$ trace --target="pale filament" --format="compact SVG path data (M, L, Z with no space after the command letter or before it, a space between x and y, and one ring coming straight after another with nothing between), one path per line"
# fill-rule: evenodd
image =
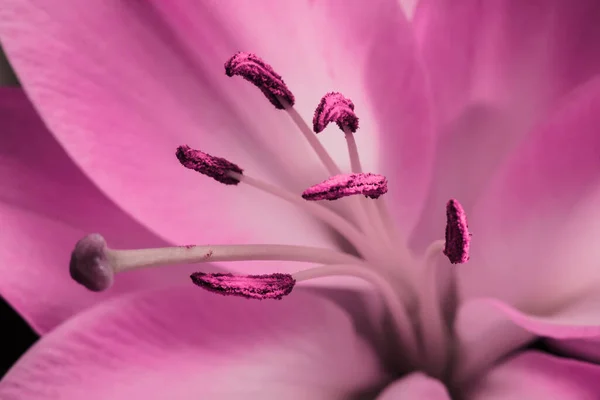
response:
M264 260L272 260L306 262L325 264L337 264L341 263L363 265L364 261L351 255L333 250L303 246L285 245L264 245L199 245L127 250L106 249L105 253L114 273L143 268L167 265L235 261Z
M288 114L306 139L324 165L331 176L342 174L341 170L318 139L316 135L307 124L294 107L287 105L285 109ZM372 226L369 222L368 217L361 204L360 200L353 199L349 202L350 210L355 217L359 226L364 233L368 235L373 235L374 233ZM281 99L280 100L285 104L285 100Z
M370 221L371 233L377 234L380 238L384 239L387 246L394 253L398 254L398 249L399 241L394 242L395 235L393 223L391 222L389 213L382 213L380 209L385 206L381 198L371 201L361 198L361 204L364 210L362 213L366 215L367 220ZM350 129L344 127L345 140L346 139L352 172L361 174L363 170L354 134Z
M411 320L403 303L401 302L397 292L382 276L372 270L366 269L356 265L339 265L333 265L321 266L297 272L291 275L298 282L319 278L337 276L348 276L360 278L368 282L374 286L382 296L391 315L401 343L407 352L406 356L408 361L417 365L419 359L418 354L418 344Z
M281 103L286 105L285 110L302 133L321 161L324 165L331 176L338 175L342 173L340 169L324 147L310 128L294 107L288 104L284 99L280 98Z
M285 110L308 142L326 168L331 176L342 174L341 170L318 139L306 122L293 106L289 105L283 98L279 98L280 102L285 105ZM368 207L366 199L352 199L349 203L351 213L355 216L357 224L364 233L370 236L377 234L377 230L370 221L370 218L375 216L374 213L369 214L367 210ZM354 150L350 152L351 165L356 166L361 170L357 147L352 135L351 134ZM375 247L380 247L379 243L376 243ZM350 150L350 142L348 145ZM381 260L381 257L376 258Z
M369 238L359 231L351 224L341 216L317 203L306 201L296 194L279 187L249 176L230 171L228 175L255 188L273 195L289 202L305 210L314 216L320 219L334 228L348 239L365 258L373 260L378 260L382 258L370 242Z
M431 370L427 372L436 377L441 378L448 361L448 340L449 332L444 320L437 284L437 261L443 250L445 244L444 240L438 240L429 245L422 259L422 270L420 274L420 281L417 286L418 304L424 356Z
M382 233L377 231L377 226L373 222L377 223L373 218L373 214L369 212L369 199L364 198L360 197L355 199L351 199L351 205L361 228L368 236L380 236ZM356 142L352 131L345 127L343 130L346 138L352 172L357 173L362 173L362 168Z

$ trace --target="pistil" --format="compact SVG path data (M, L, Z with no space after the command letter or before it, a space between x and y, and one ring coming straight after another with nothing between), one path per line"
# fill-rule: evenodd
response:
M102 291L108 289L113 283L115 274L143 268L182 264L260 260L270 260L335 264L343 263L363 265L365 261L348 254L328 249L304 246L282 245L216 245L198 246L194 245L171 247L128 250L110 249L101 235L97 234L91 234L80 240L76 245L71 257L70 267L71 275L75 280L87 288L94 291Z

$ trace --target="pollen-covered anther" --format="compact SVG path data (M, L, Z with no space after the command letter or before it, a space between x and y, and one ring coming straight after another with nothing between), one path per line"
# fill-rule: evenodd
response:
M271 66L254 54L246 52L238 52L225 63L225 67L226 75L230 77L237 75L252 83L260 89L271 103L278 109L284 109L289 106L293 106L295 102L294 96L284 82L281 76L275 72ZM282 103L281 98L288 104Z
M348 130L355 133L358 128L358 118L354 111L354 105L351 100L345 97L340 93L334 92L326 94L321 100L315 111L313 119L313 129L315 133L319 133L324 130L327 125L332 122L335 122L341 130Z
M92 291L102 291L107 289L114 283L114 270L107 255L107 247L106 242L100 234L90 234L77 242L75 248L72 253L69 266L71 278Z
M302 197L307 200L313 201L324 200L335 200L343 197L360 194L370 198L375 199L388 192L387 183L387 179L381 175L370 173L354 173L352 174L342 174L331 177L319 184L313 186L307 189L302 193Z
M199 150L195 150L186 145L177 147L176 155L180 163L185 167L196 171L212 178L222 183L229 185L237 185L240 181L230 175L230 171L241 175L243 171L239 166L223 158L212 156Z
M469 260L469 251L471 236L468 230L468 226L465 212L459 201L452 199L448 201L446 208L447 221L445 235L445 246L443 252L448 258L452 264L464 263Z
M236 275L229 273L209 273L197 272L190 275L193 283L209 291L219 294L237 296L252 299L281 299L290 293L295 285L296 281L291 275L287 274L277 273L261 275Z

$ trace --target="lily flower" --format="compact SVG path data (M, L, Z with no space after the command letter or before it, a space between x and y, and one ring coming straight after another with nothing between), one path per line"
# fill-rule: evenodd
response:
M593 399L600 390L600 306L597 238L600 232L600 92L599 7L596 1L421 0L410 21L398 1L221 1L130 2L109 0L79 2L6 0L0 11L0 40L25 89L0 90L0 152L2 244L0 255L0 292L42 336L0 382L1 399L355 399ZM530 347L541 339L553 354Z

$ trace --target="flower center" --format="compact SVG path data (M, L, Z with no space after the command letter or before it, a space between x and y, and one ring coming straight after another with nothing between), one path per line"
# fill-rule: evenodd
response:
M351 243L358 252L358 256L339 250L301 246L269 244L251 245L191 245L165 248L126 250L110 249L100 234L87 235L77 243L71 257L70 272L73 279L93 291L106 290L111 286L117 273L146 267L219 261L270 260L309 262L317 266L290 274L241 275L197 272L191 275L192 283L215 293L255 299L280 299L290 294L298 283L323 277L350 276L367 281L380 293L385 303L404 357L412 367L425 369L430 374L441 377L448 364L451 332L444 318L436 284L438 257L444 253L453 264L467 262L470 238L464 211L454 198L447 203L447 219L445 240L433 242L422 257L414 256L395 229L382 196L387 192L387 179L381 175L363 172L354 135L358 128L358 118L354 111L354 104L340 93L329 93L324 96L315 111L312 131L294 108L294 97L281 78L270 66L253 54L237 53L224 65L228 76L238 75L256 85L276 108L286 112L322 162L330 177L298 194L248 175L237 165L223 158L213 156L185 145L177 148L176 157L182 165L227 185L247 185L291 203L334 229ZM343 173L316 137L333 121L344 132L352 171ZM350 221L323 205L321 201L334 201L344 197L351 197L344 205L352 217Z

